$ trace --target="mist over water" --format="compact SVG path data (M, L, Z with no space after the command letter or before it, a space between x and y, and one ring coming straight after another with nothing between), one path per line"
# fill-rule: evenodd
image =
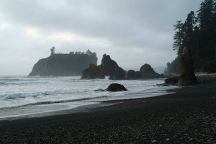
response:
M100 103L102 101L114 100L139 98L155 96L166 94L168 89L175 88L173 87L169 87L157 86L157 84L163 83L163 79L145 80L135 80L113 81L105 79L103 80L80 80L80 77L0 77L0 118L6 118L11 117L24 116L34 114L40 114L48 112L52 112L71 109L81 106ZM120 92L112 93L104 91L94 91L100 89L104 89L113 82L121 83L127 87L129 91L125 92Z

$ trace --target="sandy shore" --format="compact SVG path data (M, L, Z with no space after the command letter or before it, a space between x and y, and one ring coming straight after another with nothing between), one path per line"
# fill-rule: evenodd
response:
M0 122L0 144L55 144L98 143L139 143L168 143L173 144L178 143L211 144L216 143L216 83L207 83L175 90L176 93L153 98L142 99L122 101L115 101L116 104L111 106L94 108L90 111L71 113L61 115L38 118L24 119ZM114 102L106 102L110 104Z

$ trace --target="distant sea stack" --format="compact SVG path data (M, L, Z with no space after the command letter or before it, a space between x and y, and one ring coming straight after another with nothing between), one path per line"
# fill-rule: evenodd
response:
M113 61L109 55L104 54L101 63L101 65L91 65L86 69L82 72L82 76L81 79L103 79L106 77L104 76L109 76L109 79L116 80L121 80L125 79L126 73L122 68L118 66L117 62Z
M143 65L140 69L140 71L129 70L128 72L126 71L118 65L116 61L112 60L110 56L105 54L104 53L101 63L101 65L90 65L89 68L85 69L82 73L82 75L81 79L103 79L107 76L112 80L131 80L142 79L146 79L159 78L164 76L155 72L153 68L148 64Z
M96 55L96 53L94 53L89 50L88 51L84 53L80 52L71 52L68 54L59 54L55 53L55 49L54 46L51 50L51 54L48 58L40 59L34 66L31 73L30 72L29 76L79 76L81 75L83 70L89 67L89 65L94 64L92 65L97 65L97 61L98 59Z
M160 78L164 77L162 76L164 75L161 75L155 72L153 68L152 69L151 65L147 64L143 64L145 65L141 66L140 71L129 70L127 73L127 79L129 80L144 79Z

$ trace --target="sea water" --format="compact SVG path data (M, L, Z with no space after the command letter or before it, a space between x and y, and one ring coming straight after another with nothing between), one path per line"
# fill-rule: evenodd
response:
M176 88L172 86L167 87L157 85L163 83L164 79L140 80L133 80L113 81L106 79L85 80L81 80L80 77L14 77L0 77L0 119L20 117L21 116L28 116L46 113L55 112L72 109L81 106L96 104L105 101L115 100L132 99L150 97L162 95L168 93L166 90ZM123 92L114 92L114 93L103 91L95 91L101 89L105 89L110 83L119 83L124 85L129 91Z

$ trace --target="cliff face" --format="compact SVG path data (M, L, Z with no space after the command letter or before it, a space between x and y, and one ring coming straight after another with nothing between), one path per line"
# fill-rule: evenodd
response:
M32 72L28 75L31 76L77 76L81 75L82 71L87 68L88 68L90 64L94 64L97 65L97 58L95 53L90 54L82 53L72 53L68 54L54 54L47 58L39 60L34 66Z

